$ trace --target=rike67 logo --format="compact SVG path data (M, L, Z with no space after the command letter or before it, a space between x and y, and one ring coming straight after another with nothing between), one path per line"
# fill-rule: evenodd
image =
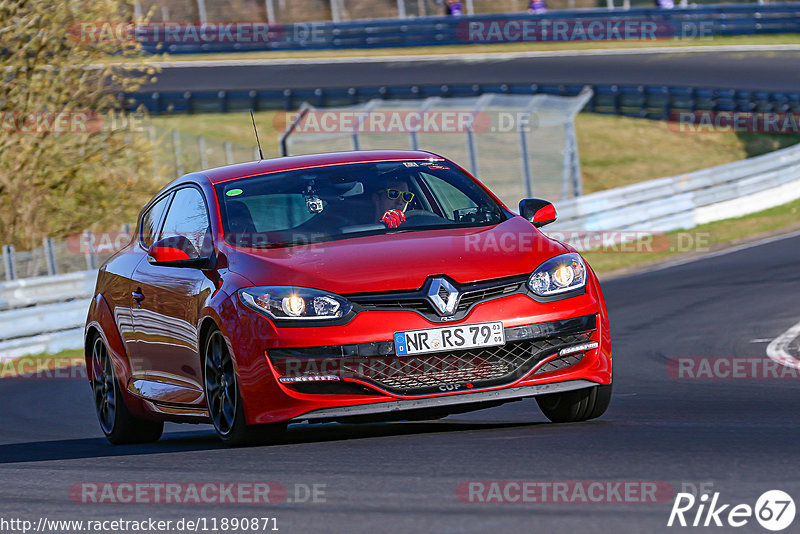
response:
M729 504L720 502L720 493L716 492L711 496L704 494L697 498L692 493L678 493L675 498L667 526L695 527L724 526L737 528L747 525L754 519L764 528L771 531L782 531L792 524L796 513L795 504L791 496L781 490L771 490L762 494L757 500L754 507L747 504Z

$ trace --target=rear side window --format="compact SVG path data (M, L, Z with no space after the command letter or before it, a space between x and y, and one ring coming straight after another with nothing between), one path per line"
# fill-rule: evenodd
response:
M165 195L162 199L157 202L146 212L142 218L140 238L141 243L145 248L149 248L155 241L155 237L158 231L158 227L171 195Z
M192 187L188 187L177 190L166 216L160 238L161 239L177 236L184 236L193 244L198 252L206 250L210 236L210 227L205 200L199 190Z

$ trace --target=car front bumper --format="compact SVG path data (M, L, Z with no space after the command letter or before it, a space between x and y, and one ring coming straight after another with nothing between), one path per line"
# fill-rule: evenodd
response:
M230 299L231 315L236 318L223 328L234 356L248 424L256 424L283 421L328 420L365 416L371 418L395 418L399 412L411 414L428 410L466 411L530 396L611 383L611 347L608 321L597 282L593 277L583 294L547 303L539 303L524 295L512 295L477 305L458 325L502 321L506 334L506 347L516 343L540 343L529 351L527 363L498 376L445 380L439 375L441 385L458 387L440 390L430 383L415 384L417 388L404 388L382 376L341 373L342 365L333 374L341 375L340 385L349 385L353 388L326 389L280 383L279 378L286 375L285 358L287 354L305 362L317 358L357 361L361 358L394 359L393 332L439 327L414 312L402 311L370 311L361 313L344 325L325 327L276 327L275 323ZM550 352L541 343L565 332L579 334L583 337L569 339L568 345L591 341L599 346L576 355L563 365L558 362L559 351L565 344L554 343ZM575 326L590 319L591 328L587 330ZM493 366L493 362L485 358L478 367ZM365 347L373 353L361 353ZM552 325L566 327L561 331Z

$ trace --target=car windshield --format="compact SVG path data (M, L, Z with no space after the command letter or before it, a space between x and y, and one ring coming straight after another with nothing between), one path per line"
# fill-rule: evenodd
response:
M448 162L441 160L410 160L405 161L350 164L320 167L274 173L224 182L216 186L226 240L234 246L264 248L306 244L369 235L448 228L494 225L506 219L507 215L500 205L468 176Z

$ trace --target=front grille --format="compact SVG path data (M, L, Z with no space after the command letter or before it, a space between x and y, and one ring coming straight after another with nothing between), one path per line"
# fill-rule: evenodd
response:
M426 296L429 282L422 288L417 290L384 293L345 295L348 299L363 310L408 310L417 312L430 319L439 320L439 315ZM528 277L528 275L514 277L461 285L453 284L458 289L460 294L455 314L456 321L461 318L475 305L482 302L516 293L520 291ZM448 296L446 291L443 287L439 292L439 296L446 301Z
M592 331L572 332L535 339L518 339L509 333L524 331L518 329L506 329L508 342L502 346L421 355L401 356L379 352L366 355L366 351L360 355L355 351L345 351L342 346L338 355L324 354L333 347L320 347L314 356L307 355L315 349L277 349L269 351L269 357L280 375L291 376L318 374L332 374L344 379L356 379L397 395L416 395L449 391L461 391L510 383L526 375L542 361L556 354L560 349L586 342ZM549 368L557 365L562 369L568 365L567 360L581 361L582 353L552 360L543 366ZM594 327L594 316L589 316L583 323ZM577 320L561 322L566 326L573 326ZM528 327L530 332L545 330Z
M466 292L462 295L457 308L458 311L466 311L473 305L477 303L515 293L520 289L521 283L516 282L495 287Z

